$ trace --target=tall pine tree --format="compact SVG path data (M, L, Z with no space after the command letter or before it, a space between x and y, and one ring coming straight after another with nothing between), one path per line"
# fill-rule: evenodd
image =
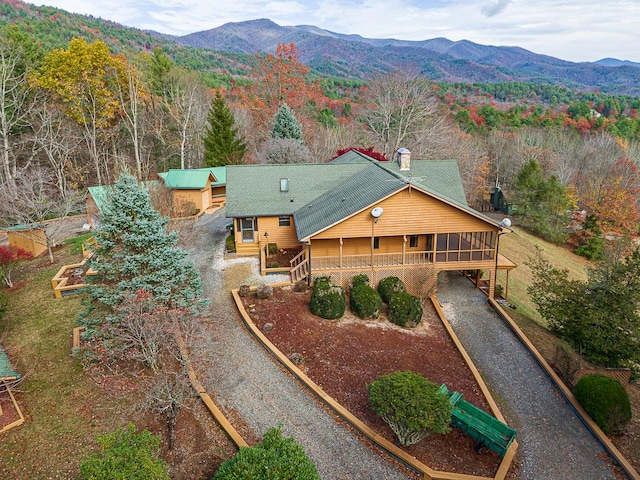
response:
M284 103L274 116L274 124L270 136L273 138L287 138L297 140L301 143L303 143L302 125L301 125L288 105Z
M153 207L148 192L140 187L133 176L125 175L118 179L101 213L102 227L94 234L97 246L88 264L98 272L89 286L88 290L91 297L99 305L113 308L121 304L141 289L148 291L158 303L170 308L184 307L196 312L204 305L202 283L199 273L192 264L186 260L187 253L177 245L177 234L165 231L169 219L161 216Z
M246 143L243 138L238 135L237 128L234 128L235 120L232 113L228 107L220 92L221 91L217 91L209 112L207 118L208 125L204 136L205 158L205 165L210 167L241 163L247 147Z

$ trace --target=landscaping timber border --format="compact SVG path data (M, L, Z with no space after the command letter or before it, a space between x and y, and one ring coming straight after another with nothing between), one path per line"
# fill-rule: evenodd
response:
M24 423L25 419L23 414L9 386L3 379L2 383L11 400L16 411L19 417L18 419L11 423L0 429L0 434L10 429L18 426Z
M493 299L489 298L488 301L491 306L521 342L530 352L536 361L554 384L578 417L610 456L614 459L622 470L633 480L640 480L640 475L609 439L588 415L577 401L571 391L560 378L513 320L501 306Z
M232 293L243 322L248 329L269 353L286 368L316 396L347 423L370 440L382 450L424 476L423 479L458 480L503 480L505 477L517 450L517 441L512 442L495 476L491 477L486 477L448 472L436 471L398 447L365 424L325 392L295 365L278 349L269 340L255 325L247 313L237 290L233 288ZM466 353L446 320L442 315L440 309L438 313L457 347L473 373L494 412L500 420L504 420L475 366L470 362L470 358ZM439 308L437 299L432 299L437 312ZM273 286L290 285L286 284L274 284ZM250 290L254 290L258 287L253 286Z

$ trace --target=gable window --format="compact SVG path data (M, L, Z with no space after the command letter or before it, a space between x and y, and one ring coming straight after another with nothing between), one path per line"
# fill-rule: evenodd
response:
M418 235L410 235L409 238L409 247L412 248L417 248L418 246Z
M279 219L279 226L282 227L289 227L290 225L290 216L279 216L278 221Z
M375 249L379 249L380 243L380 237L374 237L373 244L373 248Z

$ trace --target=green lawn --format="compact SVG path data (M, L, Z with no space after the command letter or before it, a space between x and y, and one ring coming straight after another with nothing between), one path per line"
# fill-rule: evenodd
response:
M26 420L24 424L3 434L0 443L0 478L22 479L75 478L80 457L93 448L95 436L112 430L124 421L120 409L112 397L108 397L92 382L87 380L78 362L70 356L72 332L78 312L82 309L79 296L55 300L50 281L62 263L79 262L79 256L70 254L71 246L57 253L57 263L51 267L42 257L32 261L26 271L21 272L22 279L30 278L25 286L9 293L9 312L0 323L2 343L9 355L16 370L23 375L24 381L20 384L18 398Z

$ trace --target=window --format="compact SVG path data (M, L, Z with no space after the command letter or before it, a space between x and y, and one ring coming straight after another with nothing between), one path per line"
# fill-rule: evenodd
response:
M418 246L418 235L410 235L409 238L409 247L412 248L417 248Z
M374 237L373 246L374 249L379 249L380 241L380 237Z
M281 178L280 181L280 192L288 192L289 190L289 179L287 178Z
M289 227L290 225L290 216L279 216L279 226L282 227Z

